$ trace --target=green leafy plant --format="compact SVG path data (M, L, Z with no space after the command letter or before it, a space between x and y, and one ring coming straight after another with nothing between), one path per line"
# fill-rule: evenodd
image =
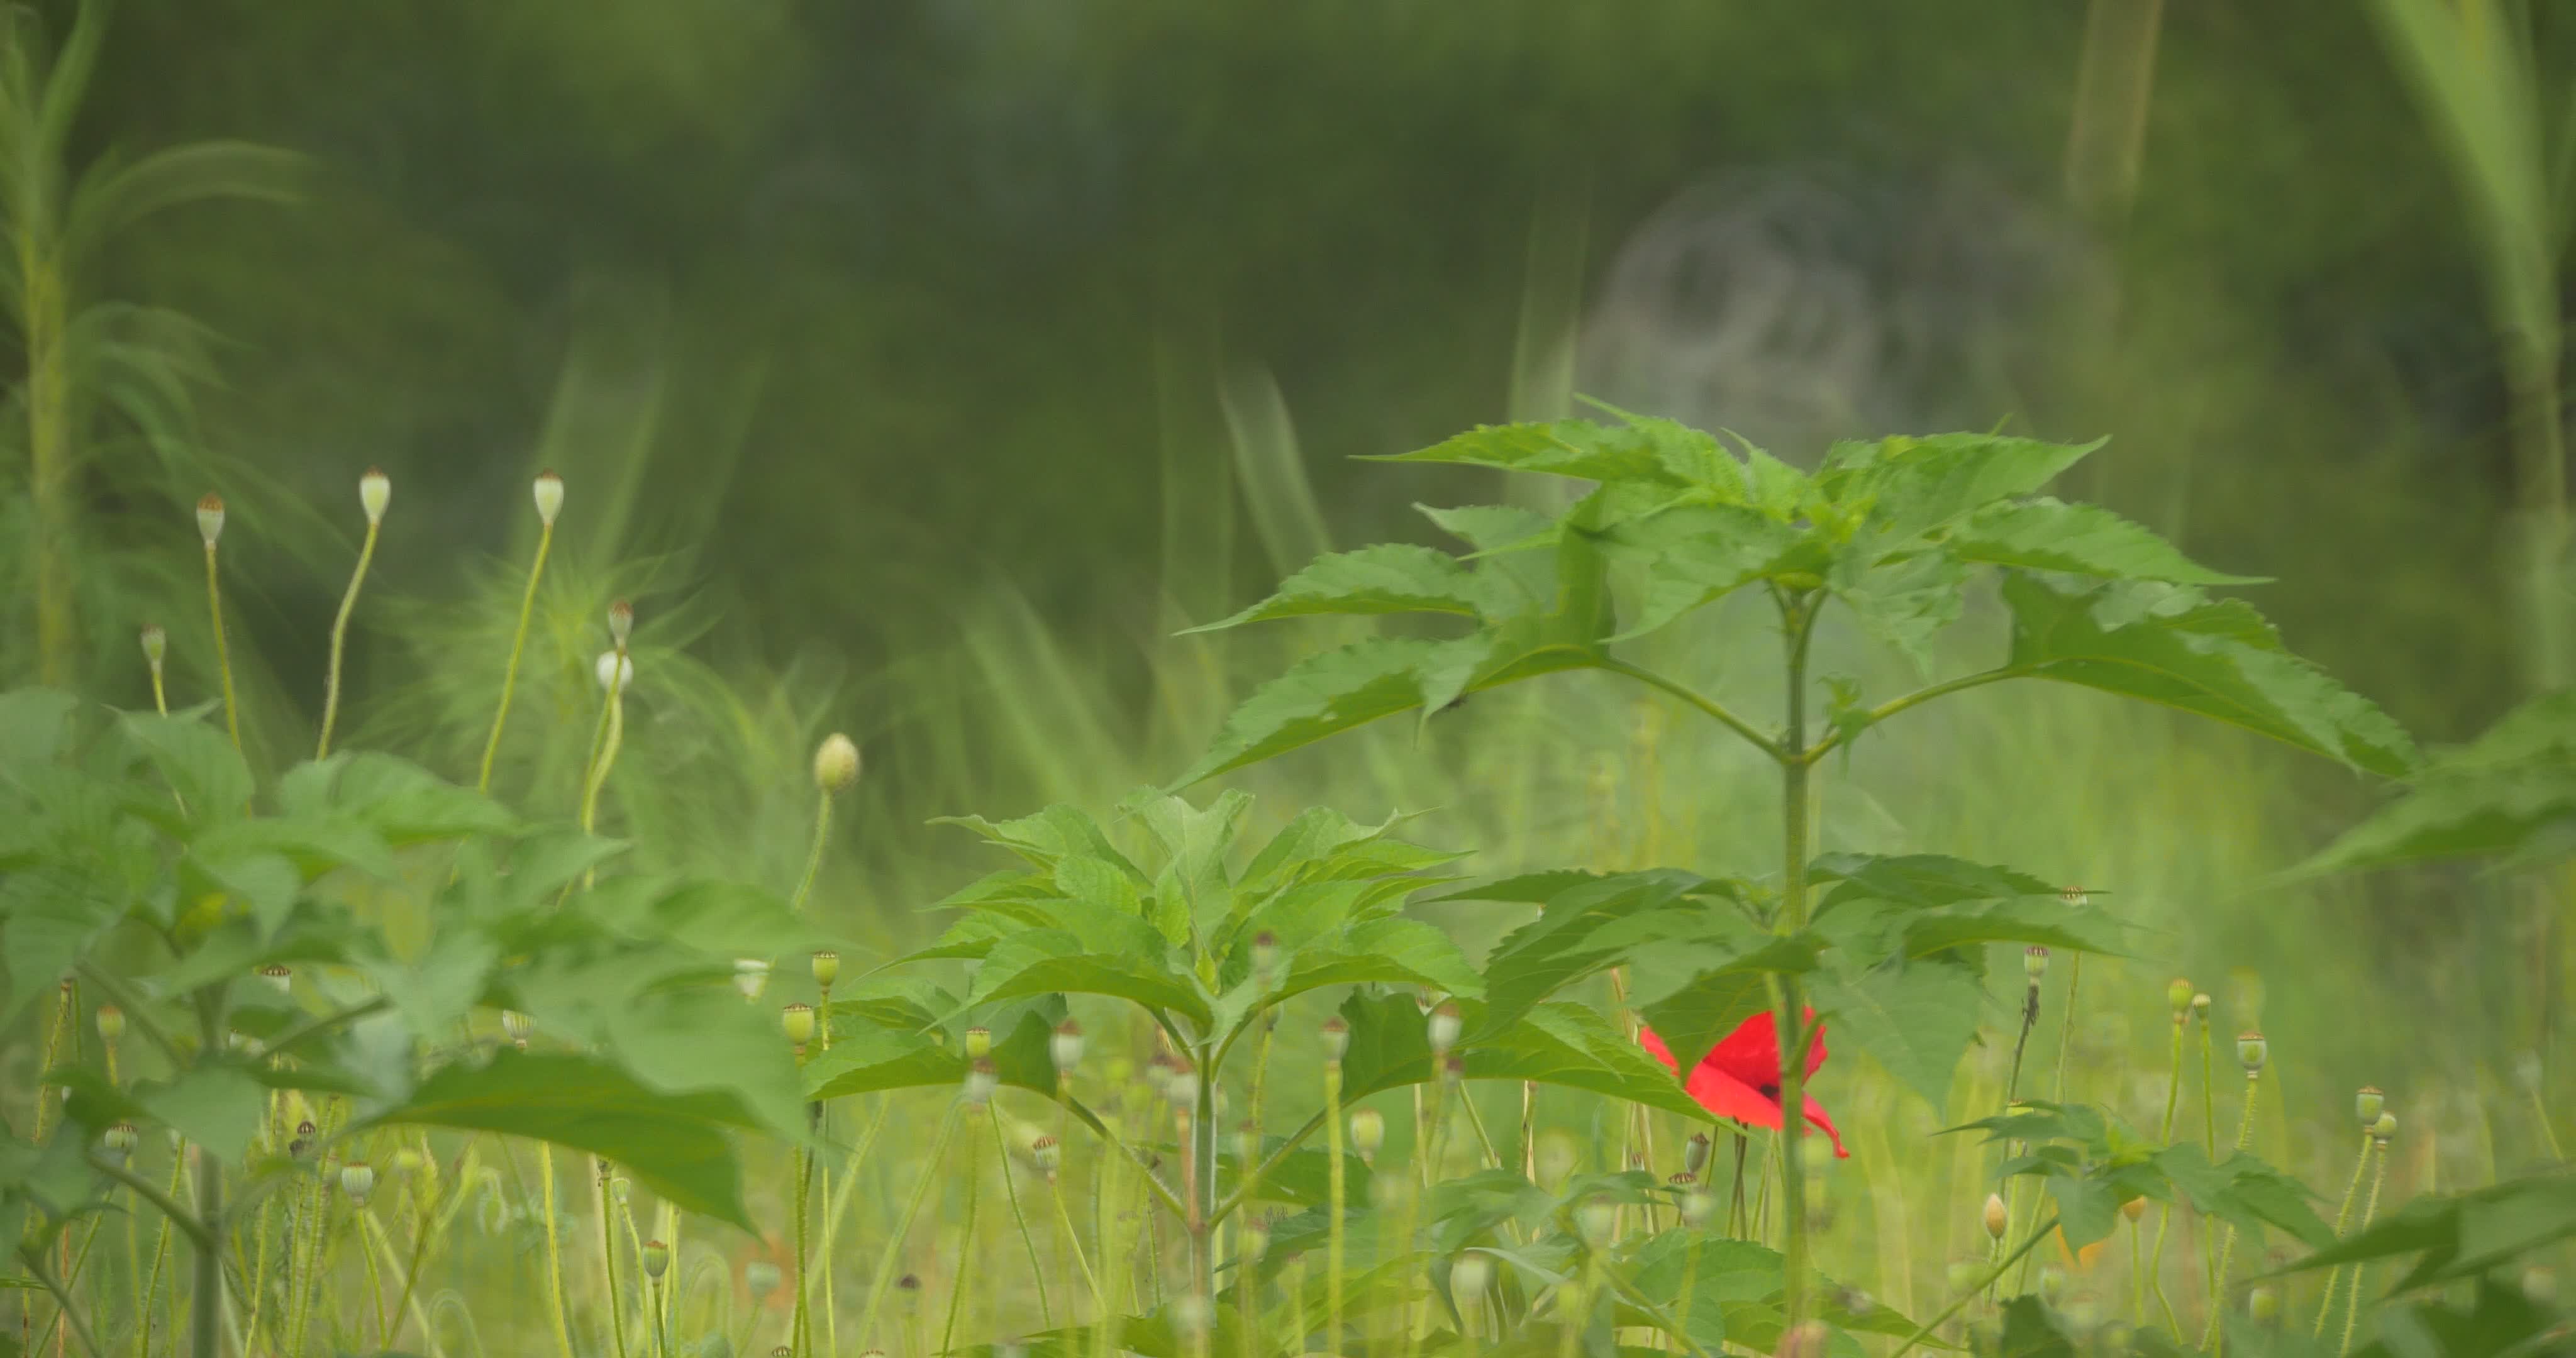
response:
M2375 774L2403 775L2417 764L2408 736L2375 707L2288 652L2254 608L2205 591L2253 582L2200 566L2148 530L2101 509L2039 494L2092 448L1978 433L1837 444L1813 473L1668 421L1623 415L1619 424L1568 421L1484 427L1391 460L1485 468L1591 483L1561 514L1488 506L1424 510L1467 554L1393 544L1322 556L1217 628L1320 615L1423 615L1448 622L1450 634L1380 635L1305 659L1238 706L1184 785L1277 756L1365 723L1411 711L1423 722L1476 693L1544 675L1590 669L1662 691L1740 737L1777 767L1782 852L1760 880L1529 878L1487 893L1541 905L1540 919L1498 948L1463 1045L1470 1052L1518 1003L1583 974L1630 966L1633 1003L1686 1071L1746 1012L1769 1009L1782 1051L1802 1050L1831 1022L1920 1090L1936 1094L1973 1035L1986 942L2107 951L2121 942L2114 922L2029 876L1940 858L1860 859L1816 852L1813 805L1823 761L1894 717L1949 695L2012 679L2052 680L2210 716ZM1742 592L1766 601L1779 621L1779 723L1760 723L1680 679L1630 659L1634 644ZM1809 669L1819 623L1831 616L1922 662L1982 579L1991 579L2012 624L2000 663L1876 701ZM1782 1212L1781 1317L1792 1332L1811 1316L1804 1211ZM1798 1138L1780 1137L1774 1160L1786 1205L1807 1201ZM1782 1062L1778 1105L1802 1108L1804 1063Z

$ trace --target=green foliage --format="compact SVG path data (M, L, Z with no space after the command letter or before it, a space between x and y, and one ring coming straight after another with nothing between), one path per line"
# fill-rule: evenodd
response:
M2122 1204L2138 1197L2170 1203L2186 1197L2193 1207L2251 1233L2274 1228L2311 1247L2331 1243L2334 1233L2311 1206L2314 1195L2299 1182L2247 1152L2236 1152L2214 1165L2201 1147L2187 1143L2159 1147L2106 1110L2033 1100L2006 1114L1969 1123L1952 1131L1984 1130L1989 1142L2009 1143L2018 1149L1999 1169L2001 1177L2032 1177L2045 1186L2068 1244L2078 1248L2111 1235Z
M2420 1198L2351 1238L2325 1246L2293 1266L2297 1271L2414 1256L2415 1263L2390 1289L2397 1294L2479 1278L2523 1261L2576 1234L2576 1176L2562 1167L2458 1194Z
M2441 753L2408 780L2404 794L2291 871L2296 877L2457 858L2495 856L2518 866L2554 862L2576 851L2576 692L2560 691L2529 700L2469 745Z

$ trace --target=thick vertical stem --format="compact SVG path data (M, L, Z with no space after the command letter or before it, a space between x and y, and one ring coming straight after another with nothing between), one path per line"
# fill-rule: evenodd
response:
M47 686L66 687L73 681L73 653L78 641L73 615L71 570L65 541L69 534L71 469L68 389L62 346L65 318L64 282L54 259L39 239L34 215L44 210L41 204L26 204L18 244L19 272L25 295L30 492L37 592L38 652L41 679Z
M1324 1080L1327 1108L1329 1209L1327 1255L1327 1343L1329 1352L1339 1352L1343 1339L1343 1284L1346 1265L1345 1212L1347 1191L1341 1101L1342 1071L1339 1059L1327 1060Z
M1803 1157L1805 1057L1810 1042L1801 1020L1804 1008L1799 984L1795 976L1775 975L1771 986L1780 1070L1781 1135L1777 1141L1783 1196L1783 1333L1794 1333L1804 1317L1807 1259ZM1783 600L1783 619L1788 640L1785 730L1779 742L1783 804L1783 889L1777 930L1785 935L1804 931L1808 920L1809 805L1811 765L1805 738L1805 673L1815 614L1813 602L1799 595Z
M191 1358L220 1358L222 1334L223 1242L226 1233L216 1224L222 1221L222 1165L218 1158L204 1152L202 1147L190 1146L183 1154L193 1151L197 1156L197 1217L209 1227L196 1243L194 1291L191 1300ZM211 989L199 992L200 1052L220 1051L225 1027L221 995Z

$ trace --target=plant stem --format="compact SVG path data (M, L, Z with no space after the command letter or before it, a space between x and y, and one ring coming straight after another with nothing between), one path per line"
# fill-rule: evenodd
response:
M2223 1358L2225 1343L2224 1315L2226 1311L2224 1289L2230 1271L2237 1230L2234 1222L2229 1222L2223 1235L2214 1274L2216 1282L2211 1301L2211 1316L2202 1343L2204 1348ZM2246 1092L2235 1148L2240 1154L2248 1148L2255 1121L2258 1100L2260 1067L2248 1070Z
M944 1324L939 1353L953 1353L955 1333L963 1299L970 1282L981 1282L974 1275L972 1256L980 1180L979 1144L971 1138L967 1142L966 1199L958 1251L958 1266L952 1281L950 1303Z
M539 1141L538 1191L541 1196L546 1243L546 1277L553 1335L559 1358L573 1358L565 1302L551 1141Z
M610 1315L614 1348L617 1358L627 1358L623 1300L620 1294L613 1241L613 1224L606 1183L609 1173L608 1161L595 1157L594 1200L600 1223L600 1245L605 1291L605 1303Z
M332 628L326 682L326 699L315 758L317 762L328 755L339 702L342 665L347 628L379 538L379 522L371 519L353 575L338 611Z
M1326 1103L1325 1118L1328 1134L1328 1197L1329 1205L1326 1290L1329 1351L1338 1353L1343 1342L1343 1285L1346 1266L1346 1197L1347 1193L1343 1122L1341 1109L1342 1069L1339 1058L1326 1061L1324 1081Z
M2058 1055L2053 1099L2060 1104L2067 1102L2067 1074L2072 1043L2078 1016L2077 1008L2084 954L2078 951L2073 956L2064 1010L2061 1020L2061 1037Z
M2335 1223L2335 1239L2341 1240L2350 1228L2353 1211L2360 1197L2362 1184L2370 1164L2374 1138L2371 1129L2365 1128L2362 1133L2360 1151ZM2337 1285L2344 1269L2340 1264L2329 1270L2324 1296L2312 1334L2320 1340L2333 1309Z
M2377 1138L2377 1167L2371 1190L2355 1230L2366 1230L2373 1216L2386 1179L2390 1155L2388 1141ZM2353 1271L2354 1275L2346 1319L2338 1354L2349 1354L2357 1324L2361 1289L2367 1264L2356 1262Z
M166 1207L157 1233L150 1272L143 1285L142 1300L138 1308L141 1314L135 1358L148 1358L154 1318L157 1314L162 1269L167 1256L176 1213ZM168 1199L175 1203L181 1191L187 1151L183 1143L174 1145Z
M1018 1230L1028 1254L1040 1306L1042 1323L1049 1329L1053 1328L1051 1306L1045 1283L1045 1268L1028 1227L1016 1190L1011 1160L997 1108L988 1102L987 1109L1007 1198Z
M833 794L827 787L820 790L816 820L807 861L791 901L791 913L802 913L824 857L829 834Z
M1994 1284L2001 1274L2032 1250L2058 1226L2059 1218L2053 1215L2031 1232L2012 1253L1991 1266L1987 1276L1977 1281L1958 1295L1940 1312L1921 1324L1888 1358L1900 1358L1921 1344L1939 1327Z
M934 1182L958 1116L957 1105L952 1104L944 1116L926 1164L915 1183L913 1193L888 1238L881 1255L858 1331L860 1343L869 1342L877 1316L907 1235L929 1189Z
M612 769L622 738L622 689L625 667L624 650L621 646L616 653L620 659L613 669L602 712L600 729L595 734L593 756L585 770L580 815L580 826L586 834L594 828L598 797Z
M489 792L498 748L511 704L525 642L530 628L533 608L551 544L553 523L548 521L542 526L540 540L519 612L495 719L479 766L477 793Z
M811 1152L800 1146L793 1155L795 1257L793 1283L794 1291L789 1348L799 1358L810 1354L808 1301L809 1243L809 1205L811 1194Z
M2159 1145L2170 1144L2177 1111L2184 1052L2184 1034L2187 1015L2178 1013L2173 1020L2169 1073L2168 1095L2159 1130ZM2178 1335L2180 1327L2172 1305L2165 1295L2161 1267L2173 1214L2173 1204L2168 1201L2161 1205L2158 1230L2148 1273L2150 1290L2163 1311L2169 1329Z
M1776 742L1764 736L1750 724L1713 700L1674 680L1623 661L1605 660L1599 664L1603 670L1630 678L1678 698L1720 723L1776 761L1787 762L1795 756L1802 740L1794 728L1785 742ZM1802 653L1796 660L1802 666L1804 658Z
M1784 1202L1782 1333L1795 1333L1805 1316L1807 1256L1803 1155L1799 1154L1806 1129L1803 1111L1808 1035L1804 1027L1800 987L1797 977L1775 973L1769 977L1773 1000L1783 1134L1777 1141ZM1783 594L1780 606L1787 638L1785 731L1774 752L1781 764L1784 830L1781 914L1775 930L1786 937L1801 933L1808 924L1809 795L1812 758L1806 747L1805 687L1808 652L1818 611L1812 599Z
M19 1259L45 1290L56 1299L58 1310L57 1315L69 1332L78 1339L84 1352L95 1358L101 1358L101 1352L85 1321L79 1316L67 1287L46 1270L39 1250L22 1245L19 1250Z
M237 753L243 751L235 692L228 656L228 645L223 621L217 547L209 541L203 546L210 616L220 675L221 690L229 735Z
M2200 1030L2203 1078L2201 1091L2204 1108L2204 1154L2211 1163L2216 1163L2214 1073L2214 1042L2210 1022L2204 1010L2198 1024ZM2204 1302L2214 1313L2220 1304L2216 1253L2208 1249L2208 1214L2203 1210L2200 1214L2203 1257L2206 1278Z

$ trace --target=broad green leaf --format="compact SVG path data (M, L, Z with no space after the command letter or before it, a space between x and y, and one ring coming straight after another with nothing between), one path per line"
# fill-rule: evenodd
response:
M1486 613L1485 594L1474 572L1447 553L1432 548L1403 544L1383 544L1322 556L1288 578L1267 599L1218 622L1186 630L1183 635L1215 631L1272 619L1327 615L1368 615L1420 612L1448 613L1474 618Z
M2297 1271L2404 1256L2421 1256L2391 1290L2398 1292L2463 1280L2542 1252L2576 1234L2576 1175L2562 1169L2537 1173L2455 1195L2423 1197L2404 1205L2387 1219L2321 1249L2283 1271Z
M1508 1028L1538 1003L1572 983L1615 966L1625 959L1627 947L1622 941L1596 942L1596 935L1608 924L1678 907L1694 922L1703 914L1698 902L1682 905L1706 880L1695 875L1667 869L1600 878L1551 874L1522 878L1477 890L1477 898L1532 899L1549 892L1538 919L1504 936L1485 961L1485 1009L1477 1024L1478 1032Z
M179 796L190 825L204 827L240 818L245 812L254 787L249 769L222 730L207 722L187 718L128 713L119 720L126 735Z
M2079 1249L2109 1237L2117 1225L2122 1198L2108 1182L2089 1175L2053 1172L2044 1179L2068 1246Z
M1673 1055L1680 1071L1693 1069L1717 1043L1753 1013L1770 1008L1770 976L1810 972L1818 963L1819 940L1813 935L1782 938L1758 933L1702 952L1693 950L1656 972L1640 972L1635 998L1641 1015ZM1688 980L1672 985L1667 975L1687 975Z
M51 856L0 875L0 966L8 981L7 1002L0 1006L0 1028L13 1024L28 1007L55 993L55 987L124 916L136 886L130 879L120 879L116 864L86 853Z
M2293 878L2463 857L2497 856L2507 864L2550 861L2576 853L2576 689L2542 696L2514 710L2470 746L2444 753L2413 779L2405 793L2288 873Z
M1819 917L1850 899L1876 899L1911 908L1928 908L1966 901L2006 899L2018 896L2058 896L2061 889L2028 874L1942 855L1923 854L1887 856L1830 852L1811 861L1810 880L1818 884L1833 883L1814 912Z
M394 847L487 834L519 834L525 826L514 813L472 790L446 781L409 762L388 755L363 751L342 753L291 769L279 782L280 807L290 815L342 812L367 825Z
M2334 1229L2320 1219L2312 1205L2314 1194L2301 1183L2246 1152L2235 1152L2225 1162L2213 1165L2200 1147L2182 1143L2155 1153L2152 1164L2190 1196L2194 1206L2257 1234L2266 1225L2278 1228L2311 1247L2322 1248L2334 1242Z
M645 1187L679 1207L755 1231L742 1197L732 1135L758 1125L735 1100L718 1093L669 1094L651 1088L623 1069L593 1057L568 1053L525 1053L503 1049L485 1066L450 1065L435 1072L403 1103L369 1120L376 1125L425 1125L529 1138L595 1154L621 1165Z
M1155 960L1130 954L1089 954L1078 951L1082 943L1072 934L1057 930L1029 930L996 943L984 960L966 1004L974 1005L1049 993L1087 993L1117 996L1150 1007L1175 1011L1204 1026L1211 1018L1206 1004L1193 984L1164 970Z
M360 968L379 992L384 995L414 1034L435 1034L449 1032L468 1015L501 955L497 944L477 931L442 928L421 956L401 960L379 952L358 959Z
M1808 998L1838 1036L1860 1047L1893 1076L1937 1110L1944 1108L1956 1066L1974 1040L1984 999L1983 986L1965 969L1936 962L1915 962L1896 967L1875 968L1853 977L1818 975L1807 984Z
M1646 587L1642 607L1620 636L1623 640L1651 633L1689 611L1714 602L1763 576L1801 541L1799 530L1747 506L1693 503L1675 506L1622 523L1599 536L1602 553L1614 565L1641 570Z
M2117 954L2122 951L2124 923L2107 912L2087 905L2073 905L2055 898L2017 897L2004 900L1963 902L1912 913L1901 918L1905 957L1926 958L1987 942L2045 946L2063 951Z
M1264 760L1361 725L1424 705L1426 675L1455 674L1460 689L1490 645L1489 637L1482 634L1449 641L1378 637L1312 656L1262 686L1228 716L1210 749L1174 786L1185 787L1224 772Z
M980 816L938 817L928 823L935 825L956 825L1016 854L1050 874L1058 860L1072 853L1099 859L1121 869L1141 888L1150 879L1113 847L1095 820L1079 808L1065 804L1053 804L1034 814L997 824Z
M2200 566L2151 531L2095 505L2063 503L2047 496L1993 505L1976 513L1946 539L1948 550L1965 562L2120 579L2161 581L2191 585L2239 585L2263 583L2265 578L2230 575Z
M218 862L256 853L283 854L307 882L335 869L348 868L385 882L394 879L398 870L385 840L370 827L345 813L254 818L222 824L193 839L191 853Z
M229 1161L244 1157L260 1122L267 1098L258 1082L244 1069L225 1063L211 1063L186 1072L169 1081L144 1085L135 1091L135 1100L157 1120Z
M2038 1295L2024 1294L2013 1298L2006 1304L1996 1353L2014 1358L2077 1358L2081 1351Z
M1513 506L1470 506L1443 508L1419 504L1413 506L1444 531L1470 545L1477 553L1492 553L1550 545L1556 528L1554 519L1530 509Z
M1581 419L1480 427L1415 452L1371 459L1376 461L1457 463L1599 481L1655 480L1682 487L1720 474L1711 459L1727 460L1709 436L1661 421L1648 426L1608 426Z
M1840 503L1865 507L1868 531L1893 548L2002 500L2030 494L2102 444L2067 445L1989 434L1955 433L1923 437L1893 437L1881 440L1866 463L1852 469L1826 488Z
M251 915L264 937L282 927L302 888L303 879L294 862L282 854L256 850L201 852L192 849L183 863L182 883L193 890L222 892Z
M1848 564L1861 558L1844 557L1827 578L1831 593L1851 610L1868 634L1920 663L1928 661L1932 639L1961 616L1968 573L1965 564L1945 550L1927 550L1853 569Z
M30 688L0 693L0 774L23 767L49 763L59 756L72 732L72 717L80 702L74 695L54 690Z
M1674 1077L1594 1011L1576 1004L1547 1004L1532 1011L1510 1030L1460 1044L1463 1077L1472 1080L1525 1080L1600 1093L1662 1109L1696 1121L1709 1121L1708 1114L1686 1095ZM1421 1011L1410 996L1353 993L1340 1010L1349 1027L1350 1045L1343 1062L1345 1100L1355 1102L1378 1092L1428 1082L1436 1075Z
M2288 652L2259 614L2239 601L2212 601L2187 588L2134 582L2074 583L2012 571L2003 586L2015 620L2008 668L2015 673L2087 686L2216 718L2372 772L2399 776L2417 763L2411 739L2378 708Z
M1485 983L1446 932L1418 920L1390 918L1364 921L1299 950L1277 992L1279 998L1330 985L1370 983L1431 989L1452 995L1475 997L1484 994Z

